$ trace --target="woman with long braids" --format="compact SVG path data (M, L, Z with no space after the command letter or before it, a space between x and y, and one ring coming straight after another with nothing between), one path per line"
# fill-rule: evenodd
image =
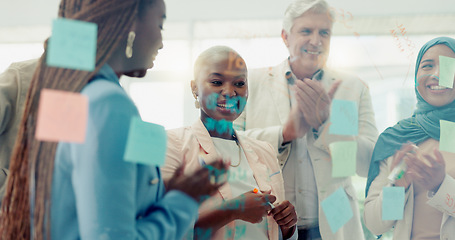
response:
M9 178L5 198L2 204L0 232L2 239L138 239L180 239L197 217L199 197L213 194L220 185L209 181L208 169L200 169L190 176L184 176L180 168L168 182L166 193L158 167L125 162L123 158L131 118L139 115L136 107L119 84L119 76L143 77L148 69L152 67L154 58L162 45L161 31L165 15L165 3L161 0L61 0L58 17L95 23L98 27L96 69L91 72L52 67L46 64L47 45L36 70L28 94L23 117L11 161ZM81 144L60 142L56 143L39 141L34 138L40 92L44 88L83 93L89 100L89 109L85 142ZM212 166L224 170L227 166L218 160Z

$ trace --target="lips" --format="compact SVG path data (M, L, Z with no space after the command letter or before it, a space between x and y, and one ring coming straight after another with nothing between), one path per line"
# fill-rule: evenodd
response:
M440 86L438 82L432 82L428 84L427 83L426 87L430 92L438 94L441 93L443 93L450 90L449 88L442 86Z
M234 104L232 103L217 103L217 107L230 109L234 108Z
M317 50L313 50L303 49L303 52L313 55L318 55L322 53L322 51Z
M449 89L447 87L436 85L432 85L430 86L426 86L432 90L442 90Z

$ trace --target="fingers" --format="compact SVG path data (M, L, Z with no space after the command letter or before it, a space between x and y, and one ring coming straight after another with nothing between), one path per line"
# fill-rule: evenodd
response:
M329 91L328 90L328 95L331 101L333 99L334 95L336 92L338 88L342 82L341 80L336 80L332 85Z
M442 166L445 166L445 162L443 157L440 151L436 148L435 147L433 151L436 157L436 162Z
M409 142L410 143L403 144L403 145L400 150L395 153L394 159L391 165L391 169L394 169L403 159L406 153L410 152L411 151L415 148L415 146L414 144Z
M173 177L175 177L182 176L184 172L185 166L185 161L183 161L183 163L178 167L174 173Z
M269 194L264 194L264 198L266 202L273 203L276 201L276 196Z
M278 225L283 226L289 228L296 224L297 222L297 216L295 212L294 206L288 201L287 200L276 206L270 213L274 215L273 216Z
M300 96L303 100L303 102L310 103L316 106L317 98L321 95L313 89L305 82L301 81L297 81L295 85L297 86L297 90L295 93ZM309 83L312 80L308 80Z

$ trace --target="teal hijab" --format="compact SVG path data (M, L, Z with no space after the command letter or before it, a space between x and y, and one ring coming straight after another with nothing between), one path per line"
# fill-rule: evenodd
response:
M393 155L396 151L400 149L404 143L410 142L418 144L429 138L435 139L439 141L440 135L440 120L445 120L455 122L455 101L444 106L438 107L432 106L423 99L415 86L415 91L417 98L417 108L411 117L400 121L394 126L386 129L379 137L375 146L372 157L369 170L365 194L367 196L370 185L379 173L379 168L380 162ZM450 48L455 52L455 39L447 37L438 37L427 42L420 50L417 58L415 70L415 79L417 84L417 74L422 57L429 48L438 44L444 44Z

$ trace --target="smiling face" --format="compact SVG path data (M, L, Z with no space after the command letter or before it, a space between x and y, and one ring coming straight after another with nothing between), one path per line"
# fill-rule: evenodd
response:
M213 56L208 57L203 61L195 74L196 79L191 82L192 90L199 98L201 109L201 121L208 117L217 120L223 119L229 121L234 121L241 113L245 106L248 95L247 76L247 69L243 60L240 56L233 52L227 53L219 53Z
M143 77L146 73L146 71L154 66L154 61L159 49L163 48L162 36L163 24L166 17L166 10L164 0L156 0L152 3L145 4L140 6L142 8L139 16L135 23L134 31L136 35L133 44L133 53L132 58L126 60L126 64L125 69L126 75L134 77Z
M455 92L454 88L448 88L439 86L439 75L440 69L439 60L439 56L445 56L455 58L455 53L447 46L443 44L438 44L428 49L423 56L418 68L417 76L416 76L418 84L417 89L419 93L425 101L431 105L438 107L446 105L454 101L455 99Z
M291 68L294 73L300 79L311 77L314 73L325 65L328 57L330 44L332 21L327 13L317 13L309 11L294 20L290 33L287 33L284 29L282 32L282 38L288 49L290 54L290 62Z

